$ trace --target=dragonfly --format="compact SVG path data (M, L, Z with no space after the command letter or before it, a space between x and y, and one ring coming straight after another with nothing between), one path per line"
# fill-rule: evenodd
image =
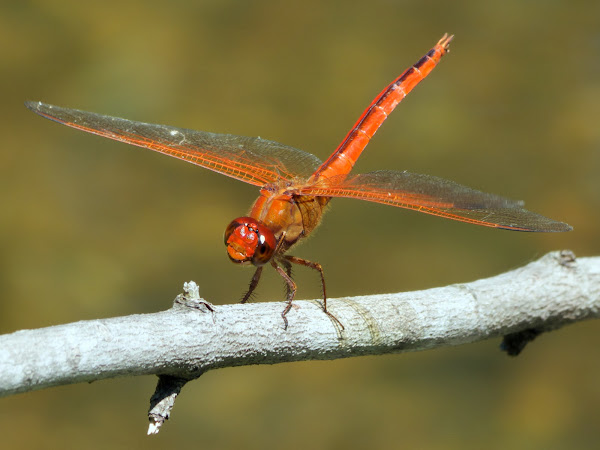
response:
M250 299L259 283L264 267L271 265L284 280L286 287L286 306L281 314L286 330L288 326L288 315L298 287L292 278L292 265L307 266L320 274L324 312L343 329L342 323L328 310L324 271L321 264L286 254L289 250L315 230L332 198L349 198L390 205L467 223L506 230L537 232L564 232L572 229L569 225L526 210L522 202L475 190L441 178L402 171L381 170L360 174L349 174L358 158L378 129L395 108L414 87L429 75L449 49L453 37L446 34L426 54L388 85L369 105L333 153L323 162L313 155L289 146L257 137L247 137L177 128L170 126L144 123L36 102L26 102L28 108L43 117L82 131L145 148L194 164L260 188L260 194L247 215L234 219L226 228L224 240L229 258L236 264L256 266L255 272L241 301L245 303Z

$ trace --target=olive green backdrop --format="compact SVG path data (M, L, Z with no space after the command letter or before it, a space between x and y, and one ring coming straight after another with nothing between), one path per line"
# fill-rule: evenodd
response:
M359 201L335 200L317 233L293 253L323 264L331 297L423 289L490 276L524 264L552 250L570 248L579 256L600 255L600 4L595 1L443 1L297 2L261 1L81 2L5 1L0 4L0 334L81 320L165 310L188 279L197 281L206 300L219 304L236 302L253 274L228 262L221 236L230 219L245 214L258 192L253 187L155 153L89 135L42 120L22 106L25 100L35 100L148 122L268 138L327 157L377 93L435 44L445 31L456 35L449 55L388 119L356 166L357 172L392 168L441 176L490 192L524 200L530 209L575 226L572 233L545 235L491 230ZM539 338L515 360L498 351L499 340L414 354L219 370L185 387L169 422L158 437L145 438L147 405L156 381L154 377L122 379L50 389L0 400L0 435L3 448L212 448L216 449L393 448L472 449L489 448L593 448L599 440L600 392L600 324L588 321ZM283 300L283 285L274 274L268 274L259 288L258 300ZM298 268L299 299L319 296L317 274Z

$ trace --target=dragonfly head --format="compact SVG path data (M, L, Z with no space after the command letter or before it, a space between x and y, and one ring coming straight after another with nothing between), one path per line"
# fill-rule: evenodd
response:
M260 266L270 261L275 251L276 245L276 241L272 231L267 227L255 219L248 217L242 217L234 220L230 223L226 229L224 237L224 242L227 247L227 251L230 258L233 262L240 264L252 264L256 266Z

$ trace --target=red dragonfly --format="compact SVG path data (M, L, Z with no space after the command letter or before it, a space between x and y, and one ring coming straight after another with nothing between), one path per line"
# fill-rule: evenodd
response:
M249 299L259 282L264 266L269 263L285 281L287 289L287 304L282 313L285 327L289 324L286 317L296 293L296 285L291 276L292 263L318 270L321 278L324 310L343 330L343 325L327 310L325 280L321 264L285 254L288 250L317 227L330 200L335 197L353 198L405 208L472 224L517 231L556 232L568 231L573 229L568 225L525 210L522 203L479 191L433 176L386 170L354 175L349 175L358 158L380 126L397 105L415 86L429 74L447 52L453 36L445 34L434 47L383 90L366 109L335 151L323 162L313 155L291 147L263 139L205 132L137 122L34 102L25 103L27 107L41 116L83 131L159 152L260 187L260 195L247 215L233 220L226 229L224 239L228 255L233 262L244 265L254 264L257 268L241 303Z

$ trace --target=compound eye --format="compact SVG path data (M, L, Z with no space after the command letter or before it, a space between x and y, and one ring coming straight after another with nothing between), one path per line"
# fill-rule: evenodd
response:
M273 256L276 247L276 243L275 239L271 230L262 225L259 225L258 232L258 241L256 249L252 260L253 264L259 266L264 264L271 260Z
M225 245L228 245L228 241L231 236L235 231L242 223L241 223L236 219L231 222L227 227L224 234L224 241Z

